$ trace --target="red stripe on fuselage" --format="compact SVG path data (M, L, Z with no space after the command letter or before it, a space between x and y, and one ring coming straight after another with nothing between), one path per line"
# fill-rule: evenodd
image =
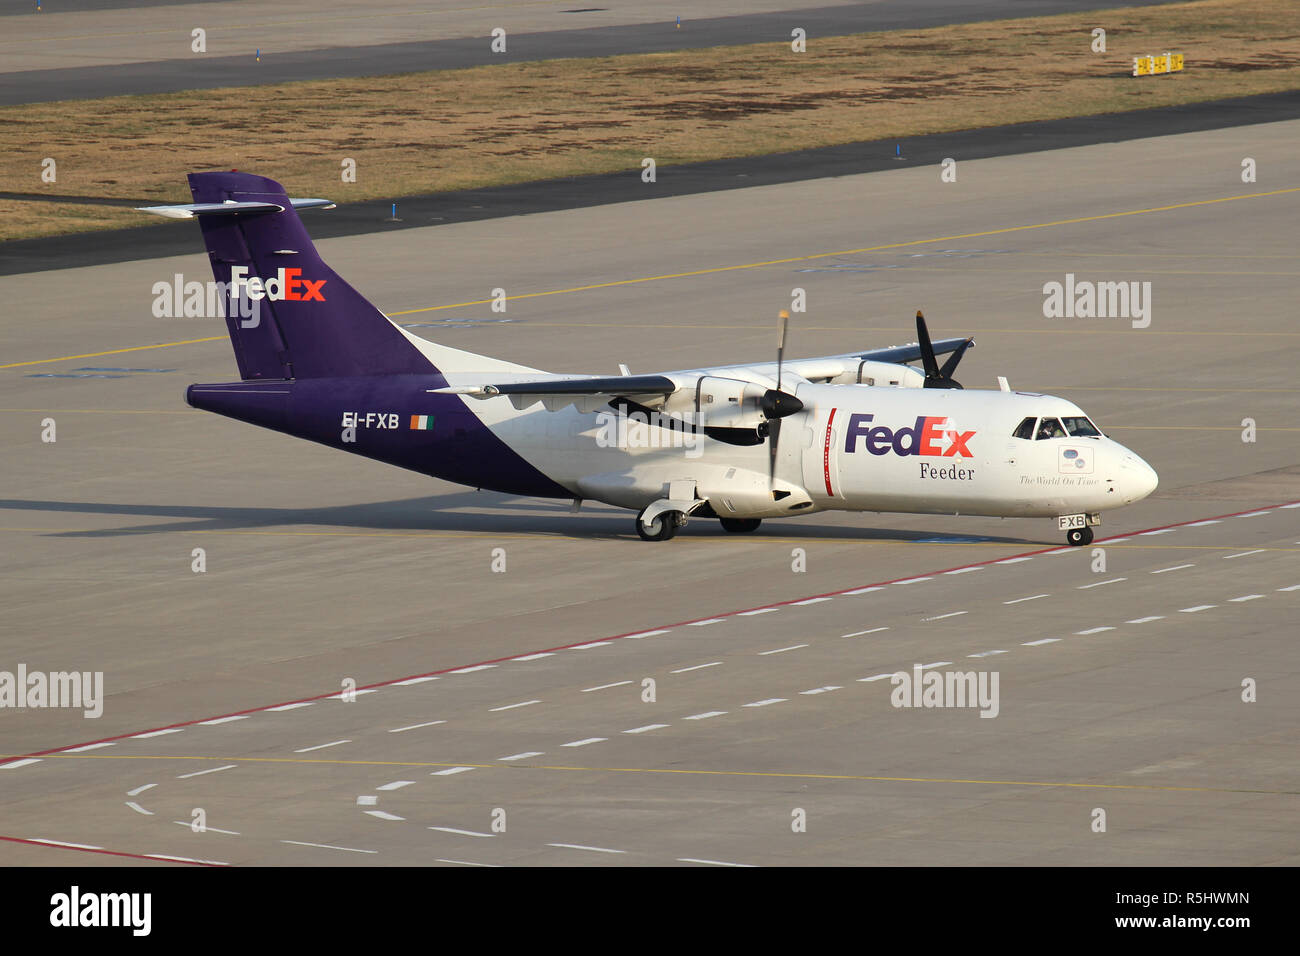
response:
M833 492L830 473L829 460L832 437L833 420L837 409L832 407L829 415L825 438L824 449L824 475L826 491L828 496L834 496Z

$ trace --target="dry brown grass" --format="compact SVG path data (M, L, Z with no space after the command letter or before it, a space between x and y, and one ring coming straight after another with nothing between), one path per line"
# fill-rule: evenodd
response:
M646 55L522 63L461 70L0 108L0 170L8 189L188 201L183 174L196 169L237 168L272 176L298 195L322 195L343 202L638 168L644 156L662 165L1061 117L1114 112L1300 88L1300 10L1294 0L1202 0L1190 3L810 40L807 54L794 54L785 42ZM76 207L60 214L48 204L31 202L0 220L0 238L119 225L133 215L110 207ZM1182 49L1189 67L1179 75L1137 78L1128 75L1132 55ZM47 155L59 160L58 185L39 185L40 160ZM1090 30L1097 25L1107 29L1108 53L1092 54ZM340 163L345 156L358 161L358 182L341 184Z

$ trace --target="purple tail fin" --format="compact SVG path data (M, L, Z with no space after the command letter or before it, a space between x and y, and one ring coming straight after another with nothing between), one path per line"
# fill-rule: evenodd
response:
M427 358L377 309L322 261L282 185L272 180L243 172L191 173L188 178L195 203L255 202L279 205L283 211L254 211L228 215L200 215L200 225L217 283L226 283L230 293L226 319L242 379L284 379L437 372ZM242 309L236 305L243 289Z

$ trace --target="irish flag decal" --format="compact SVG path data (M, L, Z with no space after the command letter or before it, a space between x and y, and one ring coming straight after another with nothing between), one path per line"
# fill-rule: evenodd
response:
M432 430L434 426L435 415L412 415L410 419L410 430Z

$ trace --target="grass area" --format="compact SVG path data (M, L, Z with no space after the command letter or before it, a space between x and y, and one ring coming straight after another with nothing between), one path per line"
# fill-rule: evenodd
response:
M237 168L272 176L296 195L324 195L341 203L621 170L637 176L642 158L651 155L660 166L868 140L1146 108L1300 88L1300 11L1295 0L1200 0L1196 2L809 40L807 53L794 53L787 42L668 53L511 64L458 70L0 108L0 171L9 190L189 201L183 174L194 169ZM117 226L135 215L118 208L3 202L0 239ZM1128 75L1133 55L1183 50L1188 66L1182 74L1137 78ZM58 184L40 184L40 163L46 155L58 161ZM1107 53L1091 52L1091 29L1107 30ZM357 182L341 183L342 159L356 160Z

